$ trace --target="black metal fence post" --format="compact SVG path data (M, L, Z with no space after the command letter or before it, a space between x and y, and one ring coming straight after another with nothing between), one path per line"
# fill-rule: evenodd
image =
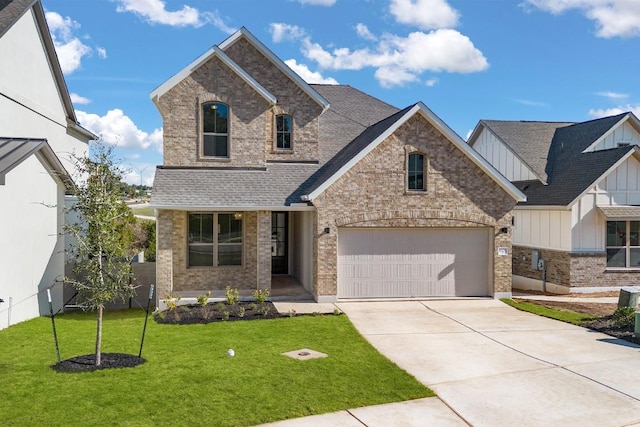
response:
M148 304L147 304L145 320L144 325L141 341L139 353L139 357L141 357L143 346L147 325L149 313L150 306L154 291L154 284L151 284L150 287L148 298Z
M55 316L53 311L52 300L50 289L51 288L47 288L48 305L49 305L51 319L53 330L55 344L57 357L57 362L60 363L61 361L60 353L59 348L55 323Z

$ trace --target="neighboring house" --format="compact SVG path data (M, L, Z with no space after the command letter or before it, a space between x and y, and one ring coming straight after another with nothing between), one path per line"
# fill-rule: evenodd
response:
M519 203L514 211L513 254L513 287L520 289L535 289L561 293L611 288L640 283L640 149L640 122L631 112L580 123L481 120L468 140L469 144L526 194L528 201Z
M52 287L54 309L58 310L62 304L62 284L53 285L64 275L64 238L61 233L64 222L65 191L73 184L68 172L72 170L71 153L81 156L87 153L87 141L96 137L78 125L40 2L32 0L0 0L0 118L0 226L0 300L0 329L14 323L32 318L48 312L46 289Z
M418 103L400 110L346 85L308 85L248 31L242 28L154 90L150 96L164 119L164 164L156 169L151 205L157 209L157 280L159 300L170 294L192 297L210 290L219 297L228 285L248 294L252 289L273 289L284 276L306 289L318 302L350 298L445 296L505 296L511 293L511 212L516 202L524 200L523 194L474 151L424 104Z

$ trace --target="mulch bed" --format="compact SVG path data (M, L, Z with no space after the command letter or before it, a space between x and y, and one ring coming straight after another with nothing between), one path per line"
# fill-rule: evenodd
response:
M634 330L634 326L620 326L609 316L583 324L582 326L592 330L606 334L616 338L637 344L640 344L640 339L633 336Z
M64 360L51 367L58 372L68 373L81 372L89 372L104 369L125 368L137 366L146 362L144 358L128 354L118 353L101 353L101 366L95 366L95 354L79 356Z
M273 304L267 301L263 303L247 302L238 302L234 304L229 304L226 302L217 302L209 303L204 307L200 305L181 305L171 310L165 310L160 312L154 313L154 318L157 323L166 324L205 324L215 322L266 319L272 319L286 317L290 317L298 314L294 312L290 313L279 313Z

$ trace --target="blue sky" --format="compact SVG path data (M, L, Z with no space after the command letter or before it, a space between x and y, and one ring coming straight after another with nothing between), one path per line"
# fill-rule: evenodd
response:
M116 157L129 171L127 182L152 184L154 166L162 163L162 119L148 96L151 91L243 25L310 83L336 83L350 85L401 108L421 100L464 139L480 119L582 121L630 110L640 116L640 92L637 76L640 65L640 0L176 0L42 0L68 87L80 123L116 147Z

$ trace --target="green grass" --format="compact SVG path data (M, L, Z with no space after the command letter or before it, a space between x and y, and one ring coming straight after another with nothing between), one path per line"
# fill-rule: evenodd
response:
M1 424L16 426L89 426L113 425L134 426L197 425L208 426L243 426L363 406L433 396L432 392L377 352L359 335L346 316L306 316L269 320L223 322L204 325L159 325L150 319L142 355L148 362L134 368L103 370L87 373L57 373L49 367L57 362L50 318L40 318L15 325L0 332L0 383L3 389L0 404ZM103 352L138 353L144 317L141 309L106 313L103 337ZM95 320L93 314L72 313L55 317L62 359L94 352ZM302 348L309 348L329 354L328 358L303 361L294 360L279 354ZM232 358L225 356L228 348L234 348L236 356Z
M152 208L148 206L135 206L131 208L134 214L137 215L147 216L151 217L155 217L155 213L154 208Z
M501 301L519 310L529 312L534 314L577 325L581 325L589 321L596 319L595 317L582 313L580 313L569 310L550 308L531 302L518 302L511 299L501 299Z

